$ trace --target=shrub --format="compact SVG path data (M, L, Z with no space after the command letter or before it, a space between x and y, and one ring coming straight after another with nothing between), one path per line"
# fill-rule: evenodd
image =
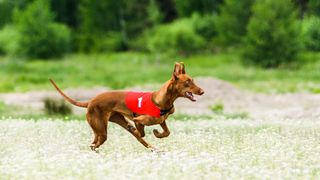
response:
M200 50L204 47L205 43L202 37L196 33L191 20L189 19L182 19L169 24L157 26L153 31L148 39L148 47L151 51L155 52L159 52L180 53L186 55Z
M44 107L46 114L53 115L57 115L55 114L62 115L67 115L72 113L72 109L71 109L70 105L66 104L66 102L65 101L60 99L60 100L53 99L49 98L45 98L47 99L44 99Z
M76 50L77 49L82 52L101 52L118 51L123 50L127 47L126 42L125 42L121 33L115 32L110 31L110 32L95 34L91 34L85 33L79 34L76 40L77 44Z
M41 0L37 0L32 3L23 11L16 10L14 14L14 22L17 29L20 37L18 42L19 46L19 54L24 55L30 58L44 58L59 57L68 51L70 43L70 32L68 28L64 25L52 22L54 17L52 13L49 8L49 4L45 1Z
M137 51L147 52L151 49L148 46L149 39L152 34L148 28L147 30L146 30L139 35L139 36L128 41L128 45L130 50Z
M190 16L194 13L201 13L205 14L207 13L209 14L213 12L217 12L218 8L217 7L224 1L222 0L175 0L176 8L178 13L180 17L186 17Z
M150 0L149 3L147 10L148 14L148 18L149 22L153 25L159 24L163 21L164 17L164 16L161 12L156 2L156 0Z
M109 51L109 49L124 50L128 50L129 39L134 39L148 26L161 20L161 14L157 7L155 0L132 0L128 1L118 0L110 0L106 1L96 0L81 0L78 8L80 21L79 22L79 33L75 40L78 45L77 50L88 52L94 52ZM110 48L106 47L105 44L115 46Z
M247 27L248 31L246 38L246 44L244 52L244 61L256 64L266 68L275 67L291 62L296 59L297 56L301 47L300 39L301 31L296 11L293 6L290 0L258 0L253 7L253 14Z
M309 0L308 4L309 14L313 15L320 16L320 1L318 0Z
M217 103L211 106L210 105L210 109L215 113L218 114L222 114L224 110L224 105L221 103Z
M194 27L197 34L198 34L207 40L209 40L213 38L216 34L215 19L216 16L209 14L208 14L201 16L198 14L193 14L192 18L193 24Z
M12 6L10 2L8 1L0 1L0 28L1 28L10 21L10 15L12 10Z
M320 51L320 18L315 17L311 17L303 20L303 35L305 47L307 50L316 51Z
M15 28L12 25L8 25L1 29L0 34L0 53L4 54L11 55L16 53L18 48L18 44L19 34Z
M224 46L236 45L242 42L242 37L244 37L245 36L247 32L246 27L249 21L249 19L252 13L251 8L255 1L256 0L226 0L220 7L220 14L216 17L215 21L215 25L217 33L217 35L216 42Z

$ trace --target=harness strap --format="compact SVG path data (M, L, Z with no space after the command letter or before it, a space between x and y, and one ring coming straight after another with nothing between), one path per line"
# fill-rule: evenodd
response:
M137 117L138 116L134 111L133 113L133 117Z
M165 114L169 113L174 106L173 105L168 109L163 109L165 110L161 109L160 110L160 116L167 115Z

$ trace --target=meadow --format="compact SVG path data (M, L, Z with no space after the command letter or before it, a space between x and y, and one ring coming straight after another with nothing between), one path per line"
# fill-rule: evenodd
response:
M85 115L61 115L49 116L43 112L8 105L0 101L0 113L2 117L0 121L0 179L99 179L103 178L122 179L225 179L315 179L320 177L320 122L316 120L300 119L283 119L275 117L263 121L258 119L252 120L247 116L242 117L226 115L218 116L208 116L204 115L192 116L177 114L169 118L168 125L172 134L166 139L156 139L151 132L156 126L148 127L146 138L150 143L160 148L162 152L156 153L146 149L127 132L114 124L109 123L107 142L99 149L99 153L92 152L89 147L92 139L92 132L85 119ZM307 91L313 93L319 93L320 69L319 53L304 53L305 63L298 68L294 66L275 69L261 69L257 67L242 64L237 53L217 53L213 55L202 54L181 58L161 55L128 52L126 53L89 55L79 54L72 54L61 59L44 61L40 60L27 61L10 57L0 57L0 92L23 92L41 90L53 90L47 78L53 78L63 89L68 88L105 86L116 89L151 84L159 84L171 77L174 62L179 61L185 62L187 71L191 76L211 76L230 82L234 85L246 90L262 93L283 93ZM28 111L27 115L18 115L23 111Z
M320 179L320 5L319 0L300 1L286 0L210 0L152 0L138 1L110 0L106 1L72 0L0 0L0 179L133 179ZM172 77L174 62L184 62L187 74L195 78L195 82L206 91L193 105L186 99L175 102L176 113L168 118L167 123L171 133L168 138L158 139L152 134L152 130L161 126L146 127L146 140L163 151L152 152L144 147L125 130L112 123L108 124L108 140L96 153L89 149L93 137L91 129L85 119L85 110L74 109L61 98L48 81L51 77L69 96L81 101L89 99L102 91L115 89L152 90Z
M228 178L235 179L272 179L276 178L287 179L317 179L320 175L320 121L297 121L274 119L267 121L240 120L240 119L227 120L223 119L200 119L189 121L169 120L168 125L172 132L168 138L162 139L156 139L151 132L154 127L147 129L146 139L164 151L157 153L151 152L138 143L128 132L113 124L109 124L108 141L100 148L99 153L92 152L89 147L92 135L89 127L86 122L82 121L41 120L37 121L10 119L4 119L0 121L0 155L0 176L4 179L97 179L105 178L120 179L136 178L141 179L223 179Z
M295 119L285 119L273 117L267 120L251 120L249 116L221 114L214 112L220 109L216 107L212 107L213 115L195 115L175 114L167 121L172 134L166 139L157 139L151 132L156 126L147 128L146 140L163 151L156 153L146 149L127 132L114 124L109 123L107 142L99 149L99 153L92 152L89 147L92 139L92 132L85 119L84 114L56 115L48 115L43 112L6 104L0 101L0 113L2 117L0 121L0 179L99 179L103 178L122 179L188 179L223 179L227 178L236 179L317 179L320 175L320 122L301 118ZM88 88L103 86L118 89L143 85L159 84L170 78L174 62L179 61L185 62L187 72L194 77L204 76L218 78L229 82L243 90L248 90L254 93L283 93L307 91L313 93L319 93L320 70L320 53L304 53L305 63L298 68L294 65L275 69L263 69L241 63L238 53L218 53L211 55L201 54L185 57L127 52L126 53L96 54L97 55L72 54L60 59L44 61L40 60L27 61L7 56L0 58L0 92L24 92L42 90L54 91L47 78L54 78L61 88ZM21 115L24 111L29 113Z
M92 55L78 54L70 54L61 59L43 60L25 60L8 56L0 57L0 92L23 92L33 90L52 90L52 87L47 78L52 78L63 88L70 88L85 87L90 88L98 86L108 87L117 89L147 84L161 83L169 79L173 70L173 63L183 61L186 65L187 72L192 76L211 76L223 80L228 81L241 88L257 92L270 93L281 93L307 91L314 93L319 93L320 89L319 85L320 79L320 53L309 53L305 52L299 65L292 65L276 69L265 69L254 66L246 65L241 62L239 52L232 51L212 54L200 54L186 57L180 56L171 56L163 54L151 54L134 52L116 53L109 53Z

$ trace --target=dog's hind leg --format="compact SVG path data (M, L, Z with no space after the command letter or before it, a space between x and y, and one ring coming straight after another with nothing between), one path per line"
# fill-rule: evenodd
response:
M92 150L96 150L100 146L107 140L107 126L108 120L110 117L110 113L106 114L106 115L100 111L96 109L94 110L92 110L88 111L87 116L87 120L91 127L94 132L94 136L95 136L91 146L90 146Z
M151 148L152 150L156 150L156 148L155 148L144 140L141 136L141 135L137 129L129 123L126 120L123 115L119 114L120 113L116 113L112 115L109 120L111 122L113 122L119 125L130 132L139 142L147 148Z
M93 122L94 121L92 116L91 113L88 112L86 115L86 118L88 123L92 129L93 130L94 138L90 146L91 150L94 150L94 148L98 140L98 134L95 132L97 131L95 126Z

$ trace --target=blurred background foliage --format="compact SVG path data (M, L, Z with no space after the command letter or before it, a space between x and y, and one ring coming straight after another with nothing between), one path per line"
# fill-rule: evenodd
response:
M186 0L132 0L128 1L122 0L0 0L0 54L29 59L39 58L44 59L57 59L68 53L96 53L130 51L136 51L148 53L189 56L194 54L205 53L228 52L234 49L241 50L241 58L243 62L252 64L267 68L281 67L301 59L301 53L308 51L320 51L320 0L314 0Z

